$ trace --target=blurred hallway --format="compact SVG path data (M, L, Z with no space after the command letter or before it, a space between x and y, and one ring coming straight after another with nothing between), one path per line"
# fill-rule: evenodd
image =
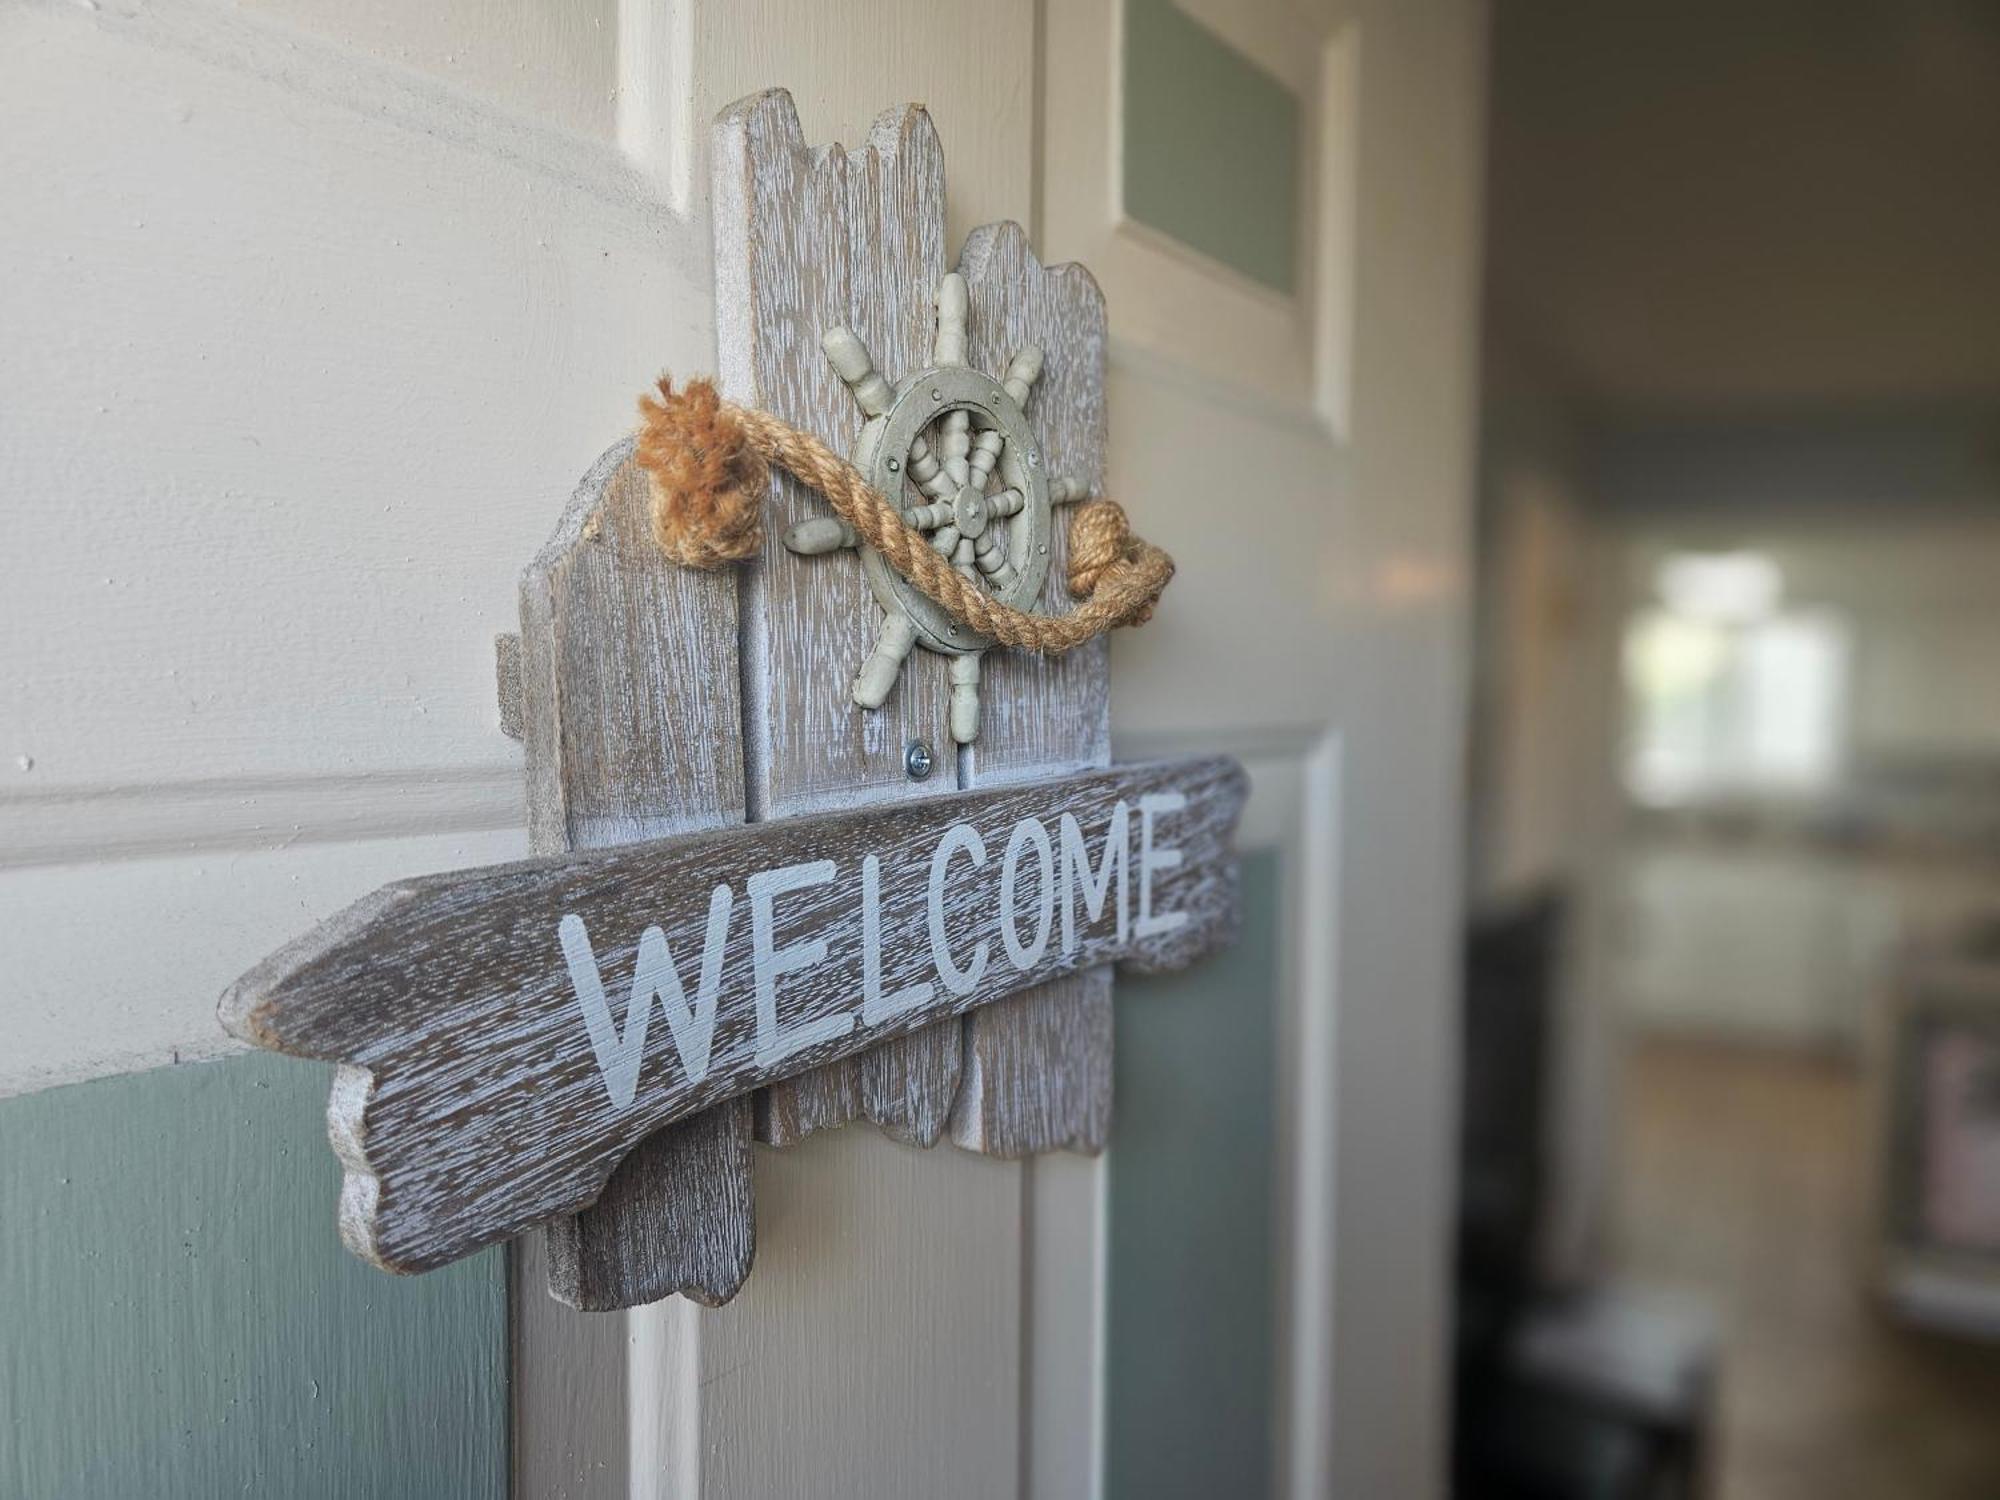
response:
M1867 1164L1859 1075L1851 1064L1749 1047L1648 1040L1633 1047L1627 1061L1612 1259L1620 1272L1706 1295L1716 1310L1724 1339L1718 1500L1989 1500L2000 1495L2000 1349L1907 1332L1881 1319L1863 1290L1861 1216Z

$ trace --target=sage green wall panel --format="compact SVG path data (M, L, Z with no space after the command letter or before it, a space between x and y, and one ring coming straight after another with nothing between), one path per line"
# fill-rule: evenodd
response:
M1236 947L1180 974L1144 979L1121 977L1115 990L1114 1123L1109 1157L1108 1346L1106 1404L1106 1494L1116 1500L1270 1494L1274 1480L1277 1244L1275 1083L1277 1059L1280 881L1277 854L1266 850L1243 859L1241 935Z
M262 1055L151 1071L0 1101L0 1495L45 1500L213 1500L221 1496L445 1499L505 1495L507 1470L506 1305L504 1255L496 1250L422 1278L396 1279L362 1264L339 1245L333 1221L340 1172L323 1135L328 1067Z
M1122 141L1124 210L1133 218L1280 292L1296 291L1300 212L1302 111L1298 99L1282 81L1248 59L1168 0L1125 0Z

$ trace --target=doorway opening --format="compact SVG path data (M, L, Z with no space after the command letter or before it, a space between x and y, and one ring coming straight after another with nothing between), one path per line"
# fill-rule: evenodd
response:
M1457 1479L1461 1496L1598 1495L1969 1500L2000 1488L2000 976L2000 254L2000 119L2000 15L1945 0L1816 6L1784 0L1655 11L1501 0L1494 10L1461 1186Z

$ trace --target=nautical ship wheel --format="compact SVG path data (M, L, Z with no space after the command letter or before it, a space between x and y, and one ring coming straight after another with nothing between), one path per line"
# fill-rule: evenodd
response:
M855 466L964 577L1009 607L1038 613L1049 567L1053 508L1085 497L1083 485L1048 475L1046 458L1023 409L1042 370L1043 352L1032 344L1019 351L998 379L965 364L967 285L956 271L939 284L933 363L892 387L858 337L845 327L827 330L822 346L866 417L851 454ZM864 709L879 708L896 682L903 662L915 645L953 657L950 725L953 740L967 744L977 738L979 658L995 641L959 622L897 572L838 518L816 518L788 530L784 542L795 553L814 554L858 546L871 587L885 614L876 647L855 678L851 696Z

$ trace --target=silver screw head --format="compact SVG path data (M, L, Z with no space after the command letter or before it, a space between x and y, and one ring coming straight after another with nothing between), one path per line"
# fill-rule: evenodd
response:
M908 778L918 781L927 779L934 769L935 761L931 748L926 741L916 740L907 745L905 753L905 767Z
M890 472L898 472L900 469L900 461L894 458L887 459L887 467Z

